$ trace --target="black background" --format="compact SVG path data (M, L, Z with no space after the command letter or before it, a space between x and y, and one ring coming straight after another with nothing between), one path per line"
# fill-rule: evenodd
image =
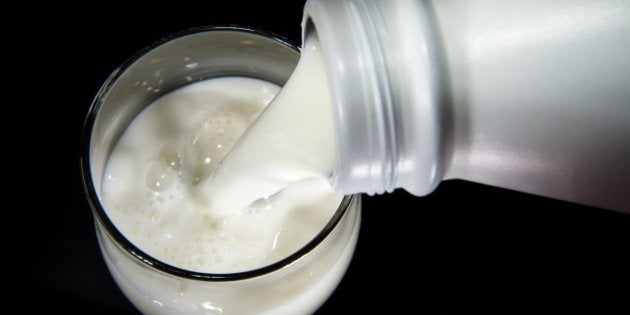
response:
M630 314L630 260L628 253L630 234L630 215L612 212L460 181L450 181L444 183L429 197L415 198L401 191L388 195L365 198L360 239L353 261L342 283L321 310L321 314L371 311L395 313L445 314L532 311L537 313L583 311ZM8 32L21 35L5 39L5 50L12 54L7 63L21 74L15 89L5 89L6 93L19 96L18 100L5 103L4 109L17 107L26 113L18 115L4 115L4 125L15 123L21 126L5 136L5 174L16 174L16 190L4 195L16 204L6 208L4 245L7 250L9 282L6 288L16 305L26 311L58 310L65 314L76 310L81 314L133 314L137 312L120 292L110 277L98 251L91 214L82 191L78 161L81 125L90 103L98 88L115 67L136 51L171 33L196 26L233 24L272 31L298 44L303 0L285 4L236 1L229 5L205 8L185 3L163 7L156 3L146 3L146 8L131 12L128 7L90 8L72 8L78 12L52 13L44 19L24 20Z

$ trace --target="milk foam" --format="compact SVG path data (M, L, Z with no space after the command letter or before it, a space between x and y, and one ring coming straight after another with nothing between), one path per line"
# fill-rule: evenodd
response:
M326 179L321 176L307 176L296 172L292 159L317 155L319 146L299 147L285 146L278 148L275 144L288 141L286 136L263 130L271 122L262 119L273 107L268 108L253 129L248 131L248 143L260 141L238 154L247 154L246 166L208 180L239 137L243 134L280 89L276 85L256 79L239 77L227 77L207 80L187 86L161 97L143 111L126 130L116 145L108 161L101 198L108 215L118 229L135 245L157 259L180 268L203 272L220 273L243 271L268 265L295 252L315 236L331 218L342 197L332 191ZM229 212L214 213L206 208L219 195L206 193L213 187L230 196L246 193L247 199ZM275 174L282 185L271 184L270 190L265 183L227 181L227 177L249 178L248 172L255 172L259 161L265 161L277 159L273 167L263 170L265 174ZM307 134L299 130L307 128L314 132L309 137L320 137L319 126L291 120L296 111L304 110L298 107L282 115L293 128L297 128L295 140L302 141ZM317 175L327 168L315 160L310 171ZM285 95L284 100L293 102L300 101Z

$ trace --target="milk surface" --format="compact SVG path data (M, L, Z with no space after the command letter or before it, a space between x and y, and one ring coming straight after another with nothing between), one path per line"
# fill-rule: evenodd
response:
M123 134L113 150L107 165L101 198L109 217L120 231L136 246L155 258L179 268L210 273L227 273L255 269L271 264L297 251L321 231L336 210L342 197L334 192L324 177L301 172L292 160L316 155L323 149L318 144L301 147L276 145L313 140L322 135L318 124L291 120L304 108L298 99L287 96L281 99L290 110L275 118L285 120L294 130L295 139L287 139L289 135L266 130L278 121L262 119L270 112L275 113L275 108L271 106L248 133L247 146L238 156L235 170L214 177L215 171L235 142L259 116L278 91L278 87L265 81L241 77L214 78L187 86L161 97L139 114ZM207 193L212 190L227 196L230 211L211 212L207 207L218 196ZM259 171L265 175L276 176L277 182L243 181ZM308 172L324 172L326 165L314 160ZM259 161L275 161L271 166L260 168ZM235 176L236 181L226 179Z

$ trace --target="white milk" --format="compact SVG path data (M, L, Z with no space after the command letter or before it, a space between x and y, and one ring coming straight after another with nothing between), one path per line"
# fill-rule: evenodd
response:
M316 37L310 35L306 40L300 61L291 77L269 107L250 129L221 165L213 178L203 184L202 190L208 204L208 213L216 216L237 212L251 204L261 202L280 191L286 186L309 179L318 182L327 181L333 171L336 155L332 108L325 68Z
M343 197L333 192L325 180L315 178L304 180L281 191L272 198L242 207L226 216L216 217L208 215L197 185L210 175L231 147L278 91L278 87L264 81L247 78L217 78L190 85L161 97L141 113L126 130L113 150L107 166L102 197L107 213L119 230L137 246L157 259L180 268L209 273L227 273L254 269L277 261L296 251L314 237L330 219ZM268 157L264 141L258 152L253 152L249 163L256 165L256 160ZM251 190L251 186L229 187L241 191ZM217 179L213 185L222 185ZM241 171L248 172L250 167Z
M299 64L282 93L258 116L279 90L277 86L260 80L241 77L216 78L190 85L161 97L139 114L119 139L108 161L102 187L101 200L110 219L127 239L152 257L178 268L207 273L233 273L265 267L296 252L314 238L331 219L343 198L332 190L327 179L335 159L328 90L322 62L316 46L307 41ZM135 261L99 229L99 235L106 262L121 289L141 311L153 314L238 314L261 313L288 314L309 313L315 311L333 291L349 264L357 239L360 218L358 199L353 199L346 214L322 243L299 260L274 272L247 280L222 282L188 280L158 272ZM247 136L228 160L222 161L236 141L247 130ZM311 89L320 93L305 93Z

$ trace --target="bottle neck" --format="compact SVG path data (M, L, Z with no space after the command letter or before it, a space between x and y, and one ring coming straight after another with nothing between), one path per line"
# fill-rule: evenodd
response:
M303 24L304 36L318 35L326 66L335 117L338 153L338 164L332 178L332 182L336 190L345 194L362 192L370 194L388 192L398 188L403 188L416 195L425 195L433 190L442 177L442 133L440 129L441 114L438 105L443 94L439 68L441 63L437 57L434 33L431 27L429 9L423 1L343 0L339 1L309 0L305 8Z

